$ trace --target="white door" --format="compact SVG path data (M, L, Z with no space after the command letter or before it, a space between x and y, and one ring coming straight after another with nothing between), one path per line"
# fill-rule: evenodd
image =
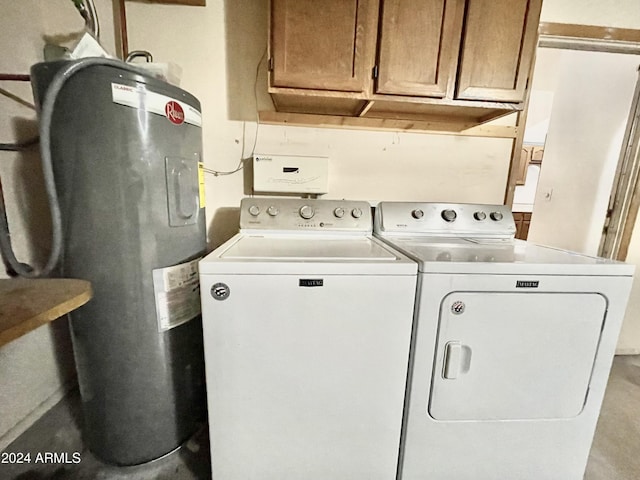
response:
M428 408L430 416L437 420L510 420L571 418L580 414L586 401L590 379L608 303L603 296L593 293L531 293L453 292L442 298L431 394Z
M638 55L540 48L537 53L538 60L534 80L534 89L553 89L553 103L549 120L543 161L536 193L528 240L537 243L593 255L597 253L607 212L609 199L636 84L638 65ZM555 86L550 79L555 79Z

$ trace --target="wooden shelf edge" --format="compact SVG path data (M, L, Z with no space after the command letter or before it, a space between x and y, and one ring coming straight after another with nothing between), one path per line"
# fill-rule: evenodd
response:
M295 97L324 98L347 100L358 100L363 102L363 106L377 102L382 102L403 104L432 105L438 107L455 107L474 108L480 110L504 110L505 114L521 111L525 102L505 101L488 101L477 98L460 99L392 95L372 94L368 95L363 92L352 92L310 89L280 87L268 86L268 93L272 95L281 95Z
M308 97L333 98L342 99L362 100L363 102L367 100L366 95L362 92L358 92L336 91L328 90L308 89L284 87L268 86L268 94Z
M634 43L640 43L640 30L632 29L587 25L541 22L539 25L539 34L543 36L561 37L594 40L603 40Z
M599 26L550 23L539 23L539 39L538 46L543 47L602 52L629 54L640 54L640 30Z
M362 130L400 131L411 133L420 133L452 135L514 139L518 134L518 128L513 126L483 125L472 126L461 122L437 122L410 120L339 116L293 113L269 111L259 111L259 122L263 124L299 126L321 128L336 128Z
M58 318L87 303L92 297L91 285L88 281L76 279L16 279L6 280L2 279L0 283L0 347L24 335L37 328Z

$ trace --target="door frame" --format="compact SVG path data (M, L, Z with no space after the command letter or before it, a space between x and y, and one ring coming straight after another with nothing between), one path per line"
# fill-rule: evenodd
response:
M541 22L538 31L538 47L593 51L600 52L633 54L640 55L640 30L571 24L565 24ZM511 158L504 199L504 205L512 206L520 167L521 156L520 151L524 138L531 86L529 85L524 108L518 115L516 122L517 135L513 142ZM624 227L619 235L627 235L626 244L627 248L640 205L640 190L637 177L631 193L632 197L628 202L621 203L629 206L626 211L620 213ZM616 174L614 191L618 187L618 192L629 191L632 178L627 174ZM532 81L535 61L534 57L529 77L529 83ZM627 186L622 185L618 186L618 181L627 182ZM611 206L613 201L611 199L608 215L612 213ZM634 106L638 92L637 88L634 97ZM634 130L637 136L640 125ZM627 136L623 145L627 146ZM622 169L619 162L618 170ZM619 243L623 246L622 238ZM626 249L623 254L626 258Z
M615 176L598 253L601 256L622 261L626 260L629 246L640 207L640 66L639 73L625 132L621 151Z

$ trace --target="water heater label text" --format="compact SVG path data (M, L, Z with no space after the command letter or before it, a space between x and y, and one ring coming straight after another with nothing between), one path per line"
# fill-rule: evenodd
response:
M199 127L202 127L202 119L200 111L188 104L167 96L151 91L146 87L134 87L127 85L112 83L112 101L117 104L135 108L166 117L173 124L178 125L185 123Z

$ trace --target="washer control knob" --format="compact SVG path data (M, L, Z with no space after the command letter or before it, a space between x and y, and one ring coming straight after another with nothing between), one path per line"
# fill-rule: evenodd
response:
M279 210L275 205L274 207L273 205L268 207L267 212L270 216L275 216L279 214Z
M260 208L256 205L251 205L248 210L250 214L251 215L255 217L256 215L257 217L260 212Z
M333 213L336 218L341 218L344 216L345 212L344 208L340 207L338 207L334 209Z
M303 205L299 210L299 214L302 218L306 219L310 219L315 215L315 211L314 208L308 205Z
M455 211L451 209L447 209L442 211L441 215L443 219L447 222L454 222L457 217L457 215Z
M411 214L412 214L413 218L418 219L419 219L423 218L424 214L424 212L423 211L419 209L414 209L416 210L413 210Z
M356 218L360 218L362 216L363 212L360 208L354 208L351 212L352 217L358 219Z
M478 211L474 213L474 219L478 221L481 221L486 219L486 213L482 211Z
M500 212L492 212L490 215L491 219L495 221L499 221L503 219L503 214Z

